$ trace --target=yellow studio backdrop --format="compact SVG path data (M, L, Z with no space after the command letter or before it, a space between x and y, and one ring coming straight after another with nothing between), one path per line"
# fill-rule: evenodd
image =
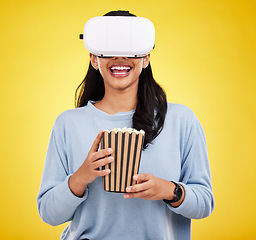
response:
M197 240L204 239L256 239L255 221L256 210L255 205L256 192L255 183L256 150L255 146L256 122L255 92L256 34L256 1L200 0L139 1L135 0L125 1L101 0L87 1L83 0L51 1L53 0L25 1L11 0L0 2L1 30L0 46L1 50L1 150L1 173L0 238L5 240L14 239L58 239L65 225L53 227L42 222L37 211L36 200L44 164L45 155L52 126L56 118L62 111L74 107L74 92L86 73L89 60L87 51L78 36L82 33L85 22L92 17L102 15L111 10L125 9L139 16L148 18L154 23L156 30L156 46L151 55L151 62L155 79L163 86L167 93L169 102L185 104L192 109L201 121L206 135L216 203L215 210L209 218L192 221L192 238Z

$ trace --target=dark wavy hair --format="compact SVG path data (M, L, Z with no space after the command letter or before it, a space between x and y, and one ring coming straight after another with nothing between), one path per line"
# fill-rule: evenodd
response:
M167 106L166 95L163 89L158 85L154 79L150 63L145 69L143 69L139 77L138 91L137 95L138 99L136 108L135 112L133 116L133 128L138 130L143 129L145 132L144 149L159 135L163 128L165 117L167 110ZM86 75L84 79L77 88L75 95L75 103L76 107L81 107L87 105L89 100L96 101L102 100L104 96L105 92L104 82L102 77L99 71L94 69L90 62L88 70ZM103 16L136 16L126 11L111 11Z

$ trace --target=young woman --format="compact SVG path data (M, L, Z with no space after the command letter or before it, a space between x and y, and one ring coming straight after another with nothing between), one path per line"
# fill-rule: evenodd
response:
M90 54L90 64L86 77L77 89L76 109L66 111L58 117L52 129L41 186L37 199L40 216L46 222L52 225L57 225L71 221L62 234L61 239L96 239L116 240L178 239L185 240L191 238L191 219L208 217L214 209L214 202L205 137L200 123L192 111L183 105L167 103L164 91L154 80L150 65L150 53L141 58L117 57L103 58ZM102 177L110 173L110 169L99 168L113 161L113 157L109 157L113 150L109 149L99 150L103 129L122 128L126 126L145 131L144 149L142 153L139 173L133 177L137 185L127 187L125 194L107 192L103 190ZM133 16L129 12L115 11L107 14L109 16Z

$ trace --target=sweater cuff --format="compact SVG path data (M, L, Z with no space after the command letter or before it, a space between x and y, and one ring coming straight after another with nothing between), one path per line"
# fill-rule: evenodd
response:
M57 198L59 198L59 201L66 205L66 206L71 207L77 206L83 202L84 201L85 201L88 195L88 188L86 188L83 196L82 197L78 197L71 192L73 191L71 191L68 183L71 176L72 175L68 175L65 180L62 184L58 185L58 192L62 194L57 195Z

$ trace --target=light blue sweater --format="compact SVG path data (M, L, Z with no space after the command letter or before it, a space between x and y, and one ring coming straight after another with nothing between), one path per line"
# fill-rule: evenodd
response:
M122 193L111 193L104 191L101 177L95 179L88 187L82 199L73 195L68 186L68 179L80 166L84 161L91 146L100 129L107 130L115 128L132 127L132 118L134 111L109 115L96 108L90 101L87 106L63 112L57 119L52 130L45 163L40 190L37 199L39 213L43 221L51 225L57 225L70 221L68 226L61 235L61 239L81 239L85 238L96 240L186 240L191 238L191 219L197 219L209 216L213 210L214 204L206 143L204 133L200 123L192 111L183 105L168 103L168 109L163 130L148 148L142 152L140 168L139 173L150 173L158 177L168 180L173 180L182 184L185 190L185 199L179 207L174 208L160 200L154 201L139 199L124 199Z

